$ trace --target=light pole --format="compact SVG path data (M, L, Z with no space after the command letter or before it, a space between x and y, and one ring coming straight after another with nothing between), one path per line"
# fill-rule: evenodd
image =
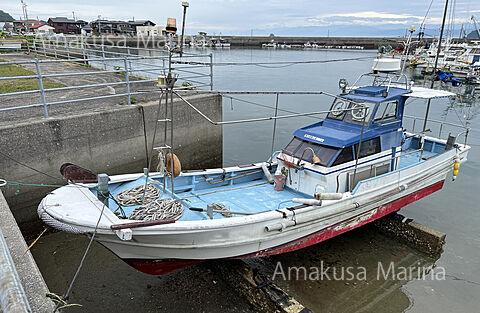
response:
M185 28L186 13L188 6L189 8L189 3L185 1L183 3L182 1L183 11L183 16L182 27L182 31L180 43L180 56L182 56L183 52L183 44Z

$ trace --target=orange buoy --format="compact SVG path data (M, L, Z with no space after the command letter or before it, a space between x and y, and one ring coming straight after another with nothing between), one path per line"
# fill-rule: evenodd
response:
M173 176L176 177L180 175L181 171L181 165L180 161L176 155L174 153L173 156ZM167 171L171 174L172 174L172 156L171 158L172 153L168 153L166 156L165 161L165 167Z

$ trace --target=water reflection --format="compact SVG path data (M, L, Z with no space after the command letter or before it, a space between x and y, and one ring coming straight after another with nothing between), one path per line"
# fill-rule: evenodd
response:
M299 251L271 257L264 259L250 260L249 263L270 278L274 278L276 283L291 294L299 301L315 312L401 312L410 307L411 303L409 296L403 292L403 287L408 281L416 279L419 274L418 270L425 270L429 273L424 276L428 279L434 274L440 277L440 271L431 268L437 259L429 257L380 234L372 226L367 226ZM347 272L349 267L356 277L351 281L346 273L341 280L335 280L332 271L336 270L336 277L340 278L341 269ZM294 274L299 268L302 272L304 267L312 279L305 279L302 274L297 278ZM315 268L322 268L327 274L316 280ZM404 276L400 274L403 269L412 269L411 275ZM281 268L285 274L286 280L279 274ZM394 271L387 272L391 263ZM289 269L292 276L288 276ZM367 275L362 275L363 270Z
M479 102L480 98L480 91L477 85L467 84L455 87L450 84L437 81L434 88L449 91L457 95L453 98L449 99L441 114L442 118L446 118L450 114L454 114L457 122L461 122L466 126L470 125L469 121L478 116L480 108ZM431 78L427 75L423 75L419 69L413 70L411 69L408 73L411 79L415 84L416 86L431 87Z

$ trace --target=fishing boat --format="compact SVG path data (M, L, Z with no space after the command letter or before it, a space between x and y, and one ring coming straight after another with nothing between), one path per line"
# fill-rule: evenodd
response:
M230 43L228 40L224 39L221 37L217 38L211 38L209 42L209 46L213 48L230 48Z
M407 99L432 99L454 96L449 92L413 86L404 75L399 74L400 60L378 58L371 72L363 75L350 87L344 78L339 83L342 92L338 95L317 92L332 98L329 111L265 118L257 120L273 120L324 113L325 119L296 130L288 144L280 151L274 152L268 160L243 166L181 172L179 162L169 147L162 147L167 152L161 160L159 172L118 175L109 177L104 174L83 173L74 167L70 172L78 175L68 175L69 164L61 170L72 182L48 194L40 203L38 209L39 217L48 225L67 232L89 235L131 266L145 273L159 275L200 262L217 259L252 258L289 252L313 245L378 219L441 189L447 177L457 178L460 164L467 160L467 154L470 148L467 144L468 129L441 139L442 129L437 137L424 127L421 131L406 131L408 117L405 113ZM214 122L179 93L174 92L179 98L214 125L223 125L242 121Z
M273 38L269 43L264 43L262 44L262 48L277 48L277 44L274 40Z

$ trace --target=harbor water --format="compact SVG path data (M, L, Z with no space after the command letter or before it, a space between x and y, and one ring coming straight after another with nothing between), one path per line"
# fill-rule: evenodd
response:
M274 280L314 312L477 312L480 305L480 238L478 234L479 211L477 189L480 182L480 121L478 115L480 100L463 87L457 90L438 82L435 88L447 88L460 94L453 100L445 99L433 100L430 112L431 119L466 125L472 128L468 140L472 147L467 162L461 166L459 176L454 183L449 176L443 189L402 209L400 213L421 223L447 234L443 253L436 257L429 257L378 233L370 227L365 227L297 252L250 261L251 265L272 276L279 261L284 266L312 268L324 264L334 267L365 267L368 273L365 280L341 281L286 279L277 275ZM99 245L95 245L72 296L72 301L84 304L89 310L96 308L95 312L106 312L111 310L101 304L116 305L116 312L148 312L249 311L249 305L237 298L235 291L226 289L221 278L209 271L207 265L199 265L172 273L157 279L131 269ZM343 77L352 84L360 74L370 72L376 51L233 49L214 50L214 89L219 90L284 91L324 91L333 94L339 94L338 81ZM57 233L42 238L33 248L33 254L51 290L62 293L77 266L77 262L86 244L85 237ZM273 121L228 125L223 128L224 166L252 163L268 159L272 151ZM223 120L227 120L274 116L275 95L231 95L223 98ZM279 115L301 112L328 110L333 98L321 95L280 95L279 100ZM391 261L398 265L418 268L428 267L431 272L441 268L446 271L443 279L408 277L404 279L379 280L373 274L377 272L379 261L386 268ZM277 120L274 150L279 150L287 144L296 129L319 120L320 116ZM307 64L247 65L221 65L228 62L272 62L346 59L371 57L363 60ZM425 114L426 100L407 101L406 114L421 117ZM429 84L419 72L407 68L406 73L419 85ZM184 303L177 308L157 293L163 293L175 297ZM198 297L197 289L209 290L210 297ZM460 130L445 128L442 132L443 139L451 132ZM438 125L428 125L434 135L438 134ZM171 288L165 291L163 285L166 281Z

